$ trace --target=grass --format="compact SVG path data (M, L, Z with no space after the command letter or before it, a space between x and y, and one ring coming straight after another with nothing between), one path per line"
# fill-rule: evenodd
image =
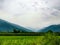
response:
M50 39L47 38L47 40L45 36L0 36L0 45L57 45L57 44L55 44L56 42L55 41L57 41L54 36L54 38L50 38ZM57 39L59 38L60 39L60 36L57 36ZM59 40L59 42L56 43L59 43L60 42L60 40ZM60 44L58 44L58 45L60 45Z
M42 40L43 36L0 36L0 45L40 45L40 43Z
M55 36L55 33L53 36L51 33L47 33L49 34L45 34L44 36L0 36L0 45L60 45L60 36Z

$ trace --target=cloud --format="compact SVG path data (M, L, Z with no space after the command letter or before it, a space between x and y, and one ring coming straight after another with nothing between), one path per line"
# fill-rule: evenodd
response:
M2 7L2 9L0 9L0 18L6 20L10 22L15 23L19 25L21 25L25 27L30 27L39 29L40 27L40 29L47 26L54 24L60 24L60 7L59 3L60 5L60 0L3 0L3 1L0 5L0 7ZM1 2L1 1L0 0L0 2ZM3 4L4 5L2 5L2 4Z
M42 28L53 24L60 24L60 14L59 16L60 12L59 12L56 14L53 15L51 14L56 12L53 10L53 9L49 11L48 9L47 9L43 11L41 15L41 13L36 13L38 12L33 13L31 12L25 15L14 17L13 22L15 18L16 19L15 22L18 21L17 25L18 24L21 24L28 27L38 28ZM46 11L46 12L45 13L45 11ZM53 12L53 11L54 11L55 12ZM50 13L47 13L48 12ZM29 14L29 15L28 16L28 14ZM55 17L55 15L56 15L56 16Z
M50 0L50 3L49 3L52 8L56 8L54 9L60 10L60 0Z

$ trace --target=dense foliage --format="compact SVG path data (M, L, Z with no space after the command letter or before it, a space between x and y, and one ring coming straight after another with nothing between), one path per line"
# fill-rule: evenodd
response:
M45 36L0 36L0 45L60 45L60 36L56 36L56 34L54 32L50 31L47 32L43 35Z

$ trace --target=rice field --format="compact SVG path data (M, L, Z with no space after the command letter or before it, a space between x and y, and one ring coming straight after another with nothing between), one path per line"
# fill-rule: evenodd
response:
M60 37L58 35L56 39L56 37L51 37L53 38L49 37L48 38L44 36L0 36L0 45L60 45L59 41L60 43Z
M38 45L39 44L40 45L40 41L42 40L43 36L0 36L0 45Z

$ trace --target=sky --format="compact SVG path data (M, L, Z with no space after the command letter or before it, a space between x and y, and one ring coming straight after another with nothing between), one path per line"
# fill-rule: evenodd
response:
M41 29L50 25L56 24L60 24L60 0L0 0L0 19L2 19L10 22L13 23L23 26L23 27L37 29Z

